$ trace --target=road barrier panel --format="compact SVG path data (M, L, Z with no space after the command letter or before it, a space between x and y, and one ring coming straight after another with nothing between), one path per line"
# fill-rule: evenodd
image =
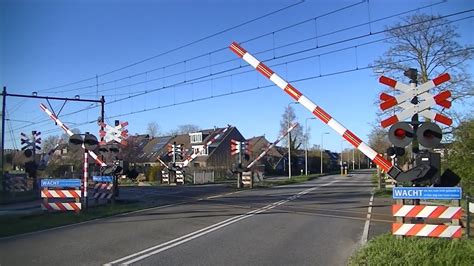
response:
M21 192L28 191L30 190L28 186L27 179L26 175L15 175L7 173L6 175L5 173L5 187L7 191L12 192Z
M247 187L252 188L253 186L253 173L250 171L244 171L246 172L242 172L242 183L243 187Z
M164 170L162 170L162 175L161 182L162 184L167 183L165 184L170 184L169 176L169 172L168 172Z
M81 179L41 179L41 197L43 201L41 205L42 210L53 211L73 211L78 212L82 209L81 200Z
M96 203L98 203L100 199L106 199L108 203L109 202L114 200L114 192L113 190L114 176L93 176L94 188L93 194L92 196L94 199Z
M185 180L184 173L182 171L178 170L174 173L176 174L175 180L176 184L184 185L185 184Z
M395 187L393 190L393 199L397 200L396 204L392 205L392 215L396 218L396 222L392 224L392 234L399 237L411 236L453 238L462 238L462 226L460 226L460 221L462 214L462 209L459 204L462 196L462 190L458 187ZM419 201L420 199L427 200L457 200L458 206L419 205L408 205L404 203L408 199ZM448 222L441 224L430 224L426 221L432 219L451 220L451 224ZM405 223L405 218L418 219L415 221L423 223Z

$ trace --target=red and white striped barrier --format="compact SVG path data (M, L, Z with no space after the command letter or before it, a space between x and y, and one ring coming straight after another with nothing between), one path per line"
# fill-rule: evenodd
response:
M161 183L165 183L169 184L170 183L169 178L169 172L167 172L164 170L162 170L162 176Z
M41 197L44 198L81 198L81 190L71 190L53 189L45 189L41 190Z
M245 171L247 172L242 172L242 184L244 187L248 187L252 188L253 184L253 179L252 181L253 176L251 171Z
M432 237L455 238L461 238L462 234L462 226L445 225L423 224L408 224L394 223L392 226L392 234L400 236L413 236Z
M427 218L450 219L461 219L462 211L461 207L434 206L420 205L397 205L392 205L392 212L393 216L400 217L408 217Z
M42 210L55 211L75 211L77 212L81 210L81 203L77 202L70 202L64 203L66 202L60 203L62 202L48 203L43 202L41 206L42 206Z
M184 161L183 160L182 166L183 164L183 169L185 167L200 154L203 150L207 149L207 147L219 139L229 130L231 126L229 124L229 126L225 128L220 130L214 137L205 144L196 152L195 152Z
M253 161L246 167L250 169L255 163L256 163L261 159L277 144L290 132L299 125L297 124L299 123L295 123L283 134L278 137L277 140L270 145Z
M176 183L180 183L182 185L186 184L185 183L184 173L181 171L177 170L176 173L175 181Z
M233 42L230 47L232 51L256 69L262 74L283 90L290 96L311 112L318 118L329 126L369 158L383 170L388 173L393 167L392 163L384 158L354 134L333 118L321 108L314 103L294 87L283 79L264 64L258 60L235 42Z
M113 195L113 183L96 183L94 186L94 191L93 198L96 199L112 199Z
M41 109L46 113L47 113L50 118L60 127L70 136L74 135L74 133L60 120L50 111L47 108L44 104L40 104ZM104 167L108 166L92 151L88 150L89 155L95 160L97 164L103 167Z

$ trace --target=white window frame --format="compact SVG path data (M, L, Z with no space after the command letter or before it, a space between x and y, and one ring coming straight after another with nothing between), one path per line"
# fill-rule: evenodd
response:
M195 133L191 133L189 134L190 138L190 143L201 143L202 141L202 132L199 132Z

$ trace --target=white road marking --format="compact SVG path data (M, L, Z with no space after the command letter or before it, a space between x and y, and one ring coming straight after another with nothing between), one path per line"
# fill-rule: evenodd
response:
M340 180L334 180L334 181L315 187L307 189L289 197L287 199L278 201L258 209L246 213L241 215L235 216L220 222L190 233L180 237L132 254L105 264L107 266L119 263L124 265L128 265L139 261L167 250L180 245L207 234L237 222L274 208L304 195L319 188L328 186Z
M368 235L370 223L371 218L373 201L374 197L374 192L372 192L371 197L369 201L369 204L367 216L365 223L361 240L361 244L364 245L366 244L368 239Z

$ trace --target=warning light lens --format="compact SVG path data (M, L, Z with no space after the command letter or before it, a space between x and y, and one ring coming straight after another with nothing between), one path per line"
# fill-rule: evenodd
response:
M394 131L394 135L398 138L405 138L406 136L406 131L400 128L399 128Z
M434 137L434 132L430 130L427 130L423 132L423 136L426 138L430 139Z

